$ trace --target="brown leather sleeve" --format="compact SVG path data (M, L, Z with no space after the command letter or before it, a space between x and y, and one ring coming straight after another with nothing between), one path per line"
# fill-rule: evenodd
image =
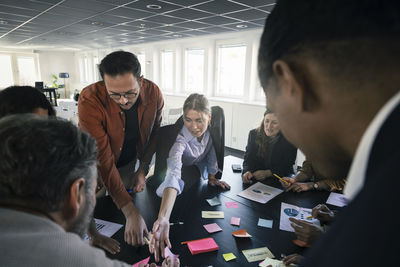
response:
M158 131L160 127L162 119L162 110L164 106L164 102L163 97L160 90L157 85L156 86L153 82L152 84L155 88L154 89L156 92L157 98L156 105L155 110L156 108L156 115L154 121L154 122L147 146L144 148L143 155L139 155L140 164L140 168L145 171L146 175L147 174L152 157L156 150L156 144Z
M121 179L117 168L116 168L114 155L109 142L109 138L103 127L103 122L105 119L99 107L98 103L86 96L81 94L78 105L79 123L79 127L83 130L90 133L96 140L97 146L98 147L99 173L103 182L110 194L113 200L119 209L133 199L126 190Z

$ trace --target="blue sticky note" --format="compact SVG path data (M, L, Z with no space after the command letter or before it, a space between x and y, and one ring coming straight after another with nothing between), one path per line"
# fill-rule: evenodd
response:
M210 205L211 206L221 205L221 203L217 197L215 197L211 199L206 199L206 200Z
M269 228L272 228L273 222L273 220L268 220L260 218L259 217L258 226Z

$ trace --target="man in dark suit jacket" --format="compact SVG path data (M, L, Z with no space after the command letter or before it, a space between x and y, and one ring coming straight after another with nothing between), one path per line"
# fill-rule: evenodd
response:
M267 19L259 50L259 77L267 96L268 108L272 109L278 117L283 134L307 156L324 176L331 178L349 177L344 192L351 202L344 208L328 231L305 256L302 266L381 266L398 265L396 242L400 239L400 231L396 219L400 176L398 170L400 159L400 74L400 5L398 1L386 0L351 1L347 0L304 0L300 1L278 0L274 9Z

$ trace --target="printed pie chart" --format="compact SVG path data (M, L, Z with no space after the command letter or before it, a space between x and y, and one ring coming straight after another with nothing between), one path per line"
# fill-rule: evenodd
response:
M284 213L289 216L294 217L296 217L299 213L299 211L295 209L291 208L286 208L285 210L284 208Z

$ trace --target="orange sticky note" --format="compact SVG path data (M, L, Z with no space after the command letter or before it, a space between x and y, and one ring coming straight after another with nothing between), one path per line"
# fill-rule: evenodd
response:
M218 245L217 244L214 240L213 238L207 238L199 240L188 242L187 244L190 251L192 255L208 252L214 251L219 249Z
M253 237L250 234L249 235L245 229L241 229L243 230L240 230L232 232L232 235L236 237L242 237L240 238L247 237Z
M311 247L311 245L303 241L296 239L297 240L293 240L293 243L297 245L297 246L304 247Z

